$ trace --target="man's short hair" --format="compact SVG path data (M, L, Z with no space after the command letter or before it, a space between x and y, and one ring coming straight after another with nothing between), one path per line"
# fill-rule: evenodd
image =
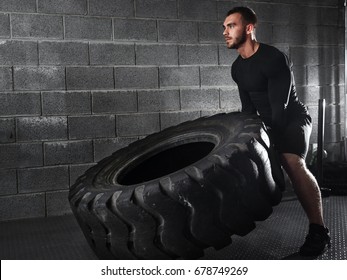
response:
M238 6L240 7L235 7L228 11L227 16L231 15L232 14L237 13L241 14L243 20L245 24L251 24L256 25L257 23L257 17L255 13L251 8L242 6Z

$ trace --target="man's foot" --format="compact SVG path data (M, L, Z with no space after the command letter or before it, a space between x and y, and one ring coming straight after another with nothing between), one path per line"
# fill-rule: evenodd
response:
M300 255L305 256L317 256L325 252L331 245L331 240L328 228L325 227L321 225L315 224L310 224L309 228L309 232L304 243L300 249Z

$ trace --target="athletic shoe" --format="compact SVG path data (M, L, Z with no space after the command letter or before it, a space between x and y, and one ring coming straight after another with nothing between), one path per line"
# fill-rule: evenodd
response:
M309 232L304 243L300 249L300 255L305 256L316 256L320 255L326 251L327 249L331 247L331 240L328 228L325 227L321 225L315 224L310 224L309 228Z

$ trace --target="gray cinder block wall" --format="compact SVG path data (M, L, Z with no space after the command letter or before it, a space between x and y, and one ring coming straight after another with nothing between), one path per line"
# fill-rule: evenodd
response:
M219 112L239 110L240 106L237 90L230 76L230 67L237 54L225 48L222 35L222 24L226 12L235 5L248 5L256 10L259 18L258 40L275 45L290 55L293 61L299 96L309 107L313 118L316 122L318 98L327 98L326 146L331 160L339 159L339 143L344 133L344 38L343 1L333 0L273 0L251 1L183 0L0 0L0 220L50 216L70 213L67 197L68 190L78 176L98 161L118 149L144 136L184 121ZM315 142L317 125L310 141Z

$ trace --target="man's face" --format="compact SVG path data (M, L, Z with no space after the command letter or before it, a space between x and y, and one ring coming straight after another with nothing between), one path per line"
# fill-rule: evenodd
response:
M237 49L242 46L244 42L245 42L247 37L246 26L243 24L241 14L237 13L236 13L229 15L225 20L223 24L224 30L223 35L225 39L228 48L231 49Z

